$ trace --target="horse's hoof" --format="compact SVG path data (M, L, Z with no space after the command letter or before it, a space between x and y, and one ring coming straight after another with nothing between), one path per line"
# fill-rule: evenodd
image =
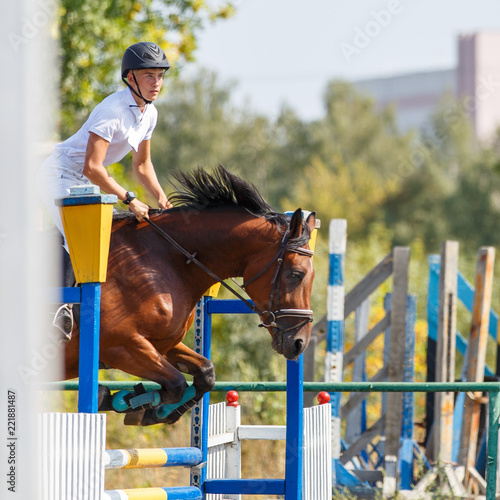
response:
M154 409L148 409L126 414L124 421L125 425L147 426L161 424L171 424L175 422L179 419L181 415L177 414L176 418L172 419L172 414L165 418L159 418L154 411Z
M124 425L135 426L143 426L144 424L142 423L146 412L146 410L137 410L139 411L132 412L125 414L124 423Z
M149 409L145 411L142 420L140 424L142 426L148 426L157 424L165 422L163 422L157 418L153 410Z

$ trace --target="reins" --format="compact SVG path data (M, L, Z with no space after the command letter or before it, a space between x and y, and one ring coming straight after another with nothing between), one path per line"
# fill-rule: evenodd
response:
M279 302L279 294L280 290L279 279L281 272L284 255L286 251L290 251L311 257L315 254L312 250L304 248L290 248L288 245L288 229L284 235L277 253L265 267L254 276L241 285L233 279L233 281L240 289L245 290L246 287L260 277L276 262L277 264L271 283L272 289L269 301L269 306L267 311L262 311L252 302L247 299L199 261L196 257L196 252L190 253L155 223L148 218L144 219L167 241L176 249L188 258L187 264L193 263L205 272L228 290L235 296L247 305L249 309L258 314L261 318L262 323L258 326L269 328L275 328L282 335L286 332L300 328L313 320L313 311L301 309L281 309ZM278 319L284 317L305 318L302 322L286 329L282 330L277 323ZM278 309L272 312L273 305L275 298L275 290L278 297L277 303ZM264 317L269 317L269 321L266 325Z
M231 287L203 264L196 258L196 252L191 254L178 243L155 223L148 218L143 219L150 224L154 229L176 249L188 258L186 264L194 263L232 293L246 304L253 312L260 313L260 312L251 301L248 300Z

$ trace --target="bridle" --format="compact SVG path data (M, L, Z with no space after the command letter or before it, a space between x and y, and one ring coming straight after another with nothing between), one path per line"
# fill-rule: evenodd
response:
M274 334L282 335L290 331L297 330L301 328L308 323L313 321L313 311L308 309L282 309L280 306L280 279L283 266L284 256L286 252L293 252L310 257L314 256L314 251L306 248L294 248L289 245L289 230L287 229L283 237L278 251L268 264L254 276L241 285L233 279L233 281L240 289L245 290L248 285L258 279L268 271L275 262L276 266L271 282L272 286L267 310L263 311L256 307L254 303L244 297L209 269L196 258L196 252L191 254L155 223L148 218L144 219L165 239L180 252L188 258L187 264L194 263L238 298L245 303L250 310L258 314L261 319L260 327L272 328ZM283 318L294 318L303 320L290 327L284 329L280 327L279 322ZM273 312L275 301L277 307Z
M271 283L272 287L267 310L261 311L255 308L255 311L260 315L262 323L258 326L268 328L272 328L277 330L275 333L283 334L293 330L299 329L306 324L313 321L313 311L302 309L282 309L280 306L280 294L281 274L283 267L284 254L287 252L293 252L310 257L315 254L312 250L304 248L294 248L289 246L289 231L287 229L281 242L278 252L268 264L259 272L241 285L234 281L239 286L243 289L260 277L276 262L276 266ZM292 318L304 319L297 324L285 329L279 327L278 320L285 317ZM275 300L277 309L273 311ZM267 324L264 318L268 318Z

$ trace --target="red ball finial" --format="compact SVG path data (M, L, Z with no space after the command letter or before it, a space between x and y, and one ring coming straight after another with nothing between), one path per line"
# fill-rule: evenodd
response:
M234 390L230 390L226 395L227 406L235 407L239 406L238 402L239 396L239 394Z
M320 405L328 403L330 400L330 394L324 390L317 395L317 399Z

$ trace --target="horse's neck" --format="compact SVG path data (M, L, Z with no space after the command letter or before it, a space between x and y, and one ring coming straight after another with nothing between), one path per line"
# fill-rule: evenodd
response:
M261 248L276 238L275 231L270 223L261 218L257 218L244 213L231 211L227 212L217 212L207 213L200 216L199 228L194 236L199 246L198 252L203 254L203 263L222 279L241 276L250 257Z

